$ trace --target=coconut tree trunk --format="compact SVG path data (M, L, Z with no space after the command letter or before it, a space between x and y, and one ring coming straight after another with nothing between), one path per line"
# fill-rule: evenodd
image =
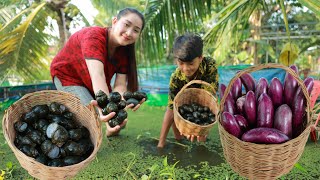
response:
M63 9L64 8L61 8L56 11L58 15L59 19L57 19L57 23L59 28L59 34L60 38L59 47L62 47L66 42L68 38L68 31L66 27L65 15Z
M251 35L254 41L251 49L253 51L250 53L254 55L254 64L260 64L260 61L258 57L257 48L258 44L256 42L260 40L261 28L261 11L259 10L255 10L250 17L249 21L250 25L250 29Z

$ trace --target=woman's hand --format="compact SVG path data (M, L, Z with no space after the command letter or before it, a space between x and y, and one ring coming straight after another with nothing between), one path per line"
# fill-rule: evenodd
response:
M139 109L139 108L142 104L143 103L145 102L145 98L143 98L135 107L134 104L130 103L132 104L127 105L126 109L132 109L132 111L135 111Z
M102 122L107 122L114 117L116 113L114 112L108 113L110 114L104 115L102 114L102 110L99 106L96 100L91 100L91 104L95 106L98 110L99 114L99 117Z
M128 120L126 118L121 124L114 127L110 127L109 123L107 121L106 124L106 133L107 137L114 136L114 135L118 135L120 131L120 130L124 128Z
M111 136L119 134L120 130L124 128L128 120L126 119L119 125L118 125L114 127L110 127L108 121L112 119L116 114L115 112L112 112L106 115L103 115L102 112L101 108L99 107L97 102L96 100L92 100L91 103L93 105L98 109L99 113L99 115L100 121L105 122L106 126L106 134L107 136Z

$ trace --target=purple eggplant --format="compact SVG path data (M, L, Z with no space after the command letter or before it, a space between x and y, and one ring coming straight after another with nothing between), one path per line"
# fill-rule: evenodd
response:
M256 99L258 100L261 94L263 93L267 93L268 91L268 82L266 78L262 77L263 78L260 78L256 87L255 91Z
M307 91L310 97L311 93L312 89L313 89L314 83L314 79L311 77L307 77L303 82L306 87ZM298 87L294 97L298 94L302 94L300 95L304 96L302 90L302 88L300 87Z
M276 108L281 105L283 104L283 88L282 84L278 78L276 77L274 77L271 81L269 86L268 93L268 94L272 101L275 108Z
M243 115L244 113L244 104L246 95L245 97L245 95L240 97L239 97L236 102L236 110L238 113L239 114Z
M232 114L236 114L236 111L235 102L231 94L229 93L225 101L224 106L224 111L229 112Z
M284 85L284 103L288 105L290 106L288 107L292 107L293 99L294 96L296 92L298 87L298 83L293 77L291 74L287 73L285 78ZM298 74L298 70L297 66L293 65L291 65L290 68L295 71L296 74Z
M279 130L285 134L290 138L292 137L292 112L290 108L287 104L283 104L277 108L275 112L274 123L274 128L278 129Z
M242 94L242 86L241 79L239 78L237 78L234 82L232 86L231 92L234 99L235 102Z
M266 127L271 128L273 127L274 115L274 108L270 97L265 93L263 93L258 100L257 117L257 127Z
M253 91L249 91L246 95L244 105L244 113L249 124L249 125L251 128L256 126L256 112L257 114L256 107L256 102L255 95Z
M242 132L240 127L234 116L231 113L227 112L223 112L222 115L222 121L221 123L225 130L231 134L238 138L240 138L243 132Z
M290 138L279 130L273 128L269 128L261 127L262 128L258 128L252 129L243 134L241 139L244 141L249 142L260 144L278 144L283 143L289 140Z
M241 81L244 86L246 90L246 92L253 91L254 93L255 89L255 80L252 76L252 75L248 73L245 73L240 76Z
M222 84L220 84L219 88L219 92L220 98L221 100L224 95L224 93L226 89L226 85Z
M306 103L306 99L300 86L298 88L295 95L293 99L292 114L293 117L292 122L292 131L293 137L296 137L300 135L303 130L303 119L305 115ZM308 92L308 94L312 90L314 82L313 78L309 77L304 80L304 83Z
M249 125L246 119L241 115L237 115L239 114L235 115L234 116L242 131L242 132L246 132L249 128Z

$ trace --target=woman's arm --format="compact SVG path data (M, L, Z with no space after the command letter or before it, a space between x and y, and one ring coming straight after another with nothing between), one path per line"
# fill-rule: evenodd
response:
M86 62L91 79L94 93L96 93L100 90L104 91L107 94L109 94L108 85L107 87L106 80L104 70L104 65L101 61L93 59L86 59Z
M114 91L119 92L122 96L123 94L123 93L127 91L127 75L125 74L121 74L117 73L115 79L113 90Z

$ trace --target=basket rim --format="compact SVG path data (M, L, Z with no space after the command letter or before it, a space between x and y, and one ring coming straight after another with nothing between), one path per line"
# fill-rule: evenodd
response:
M25 158L32 163L36 164L38 166L51 170L61 170L67 168L65 167L72 168L83 169L85 166L82 164L86 164L91 162L97 154L100 149L102 142L102 131L100 123L97 118L97 116L95 112L93 112L93 105L89 104L91 105L86 106L82 104L81 103L79 98L73 94L67 92L56 90L41 90L43 91L38 91L26 94L21 98L5 110L2 121L2 127L4 136L6 141L20 163L20 161L16 154L21 157ZM31 98L35 95L51 94L53 93L54 94L68 96L75 98L82 107L83 108L92 113L93 118L96 120L96 124L99 131L98 133L101 135L101 138L97 138L96 142L93 147L95 147L94 148L91 154L87 158L80 162L76 164L65 166L60 167L56 167L48 166L37 161L32 157L30 157L25 154L16 147L14 143L11 142L11 140L8 135L8 131L7 127L9 122L9 117L8 119L9 111L10 111L16 106L29 98ZM23 166L23 168L29 172L29 169L25 169Z

